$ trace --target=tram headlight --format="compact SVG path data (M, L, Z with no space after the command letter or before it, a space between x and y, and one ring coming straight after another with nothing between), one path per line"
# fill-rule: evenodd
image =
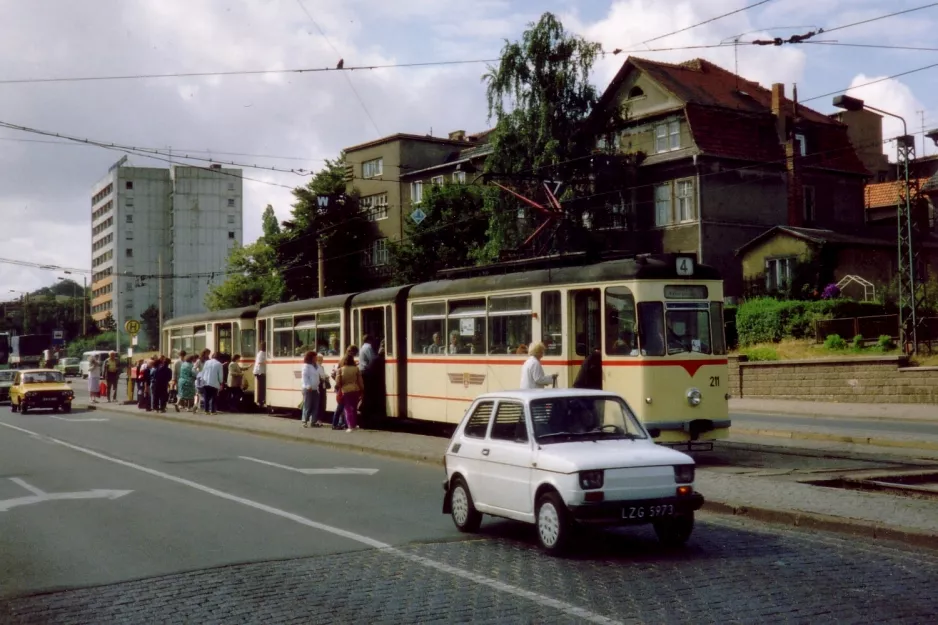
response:
M702 395L699 389L695 388L691 388L687 393L687 399L688 403L692 406L697 406L701 403L702 399Z

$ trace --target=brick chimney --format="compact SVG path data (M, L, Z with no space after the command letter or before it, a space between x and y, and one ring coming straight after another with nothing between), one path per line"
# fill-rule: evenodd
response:
M449 133L449 139L455 141L466 141L466 131L462 130L457 130Z
M771 103L772 113L775 118L776 128L779 142L785 154L786 171L787 209L787 225L796 227L804 225L804 196L799 147L795 141L795 136L794 120L790 118L785 102L784 84L776 83L772 85L772 98Z

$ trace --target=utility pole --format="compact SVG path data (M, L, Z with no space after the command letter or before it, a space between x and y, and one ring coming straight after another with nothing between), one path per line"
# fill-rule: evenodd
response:
M86 297L87 299L87 276L83 276L83 286L81 302L82 310L82 336L87 336L86 312L87 304Z
M324 266L324 252L321 238L317 242L317 255L318 277L318 298L324 298L324 283L325 279Z
M159 276L158 289L158 326L159 330L158 349L159 353L163 355L163 334L162 330L163 322L163 286L162 263L162 255L159 253L158 260L158 272Z
M920 117L922 134L923 136L923 142L922 155L923 157L927 155L926 145L926 141L925 120L925 110L916 111Z

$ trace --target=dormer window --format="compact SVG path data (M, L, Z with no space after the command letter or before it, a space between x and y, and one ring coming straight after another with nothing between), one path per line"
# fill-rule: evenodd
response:
M804 134L795 134L794 138L795 142L794 148L795 154L799 155L803 157L807 155L806 139Z
M628 93L628 99L632 99L644 96L645 94L643 90L638 86L634 86Z

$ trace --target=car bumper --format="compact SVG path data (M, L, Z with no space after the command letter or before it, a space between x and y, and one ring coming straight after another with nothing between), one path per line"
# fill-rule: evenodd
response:
M648 523L688 514L700 509L704 503L704 498L699 492L687 496L627 501L614 501L580 504L568 507L572 517L581 523L620 525L634 525ZM667 506L667 514L662 513Z

